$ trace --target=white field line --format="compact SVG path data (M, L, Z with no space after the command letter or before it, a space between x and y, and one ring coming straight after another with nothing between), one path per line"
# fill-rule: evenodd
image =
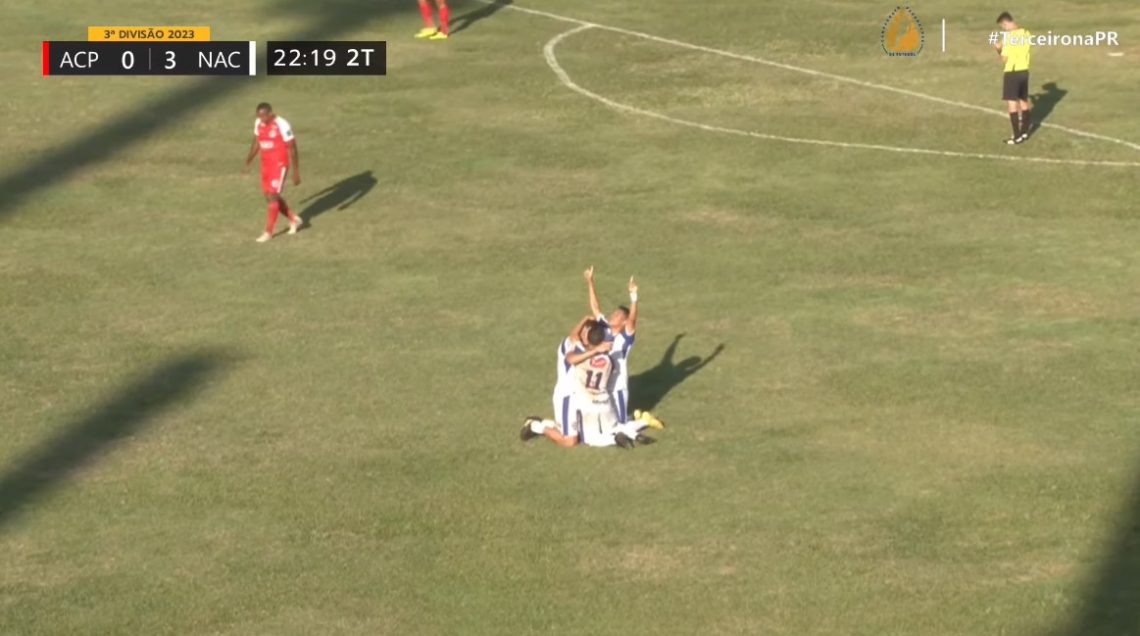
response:
M740 54L645 33L579 19L516 5L508 4L504 8L573 24L583 27L589 27L678 47L742 61L750 62L868 88L881 90L956 107L968 109L1005 118L1007 113L964 102L943 98L896 87L860 80L845 76L787 64L749 55ZM1071 128L1043 121L1040 126L1056 129L1074 135L1121 145L1140 152L1140 144L1121 139ZM1131 162L1085 162L1074 160L1052 160L1058 162L1079 164L1132 166L1138 164ZM979 155L967 153L950 153L954 156L979 156L1008 158L1003 155ZM487 4L493 4L492 0L478 0ZM862 147L858 144L849 144L854 147Z
M547 41L543 51L547 63L564 86L578 93L618 110L710 132L721 133L782 142L853 149L861 149L949 157L1031 162L1052 164L1125 167L1140 167L1140 162L1101 161L1095 160L1077 160L962 152L833 141L793 137L715 126L673 117L652 111L620 103L586 89L577 84L560 65L555 54L555 48L567 37L596 27L591 24L582 24Z

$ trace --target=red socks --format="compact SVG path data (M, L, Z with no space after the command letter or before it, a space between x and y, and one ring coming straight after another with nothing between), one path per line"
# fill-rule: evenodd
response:
M276 201L272 201L268 203L267 222L265 231L270 234L273 234L278 216L280 212L280 204Z
M433 17L433 12L430 4L428 0L421 0L419 4L420 11L426 28L437 28ZM449 30L449 7L446 5L439 7L439 12L440 24L439 29L442 33L447 34Z

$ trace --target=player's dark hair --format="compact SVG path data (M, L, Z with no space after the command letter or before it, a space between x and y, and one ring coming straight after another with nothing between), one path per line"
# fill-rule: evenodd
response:
M631 312L629 307L624 305L621 305L616 308L625 315L626 319L630 316Z
M604 325L595 321L589 328L587 335L587 341L590 346L596 346L601 344L605 340L606 330Z
M1000 14L995 22L1000 23L1008 21L1010 22L1014 21L1012 15L1007 11Z
M272 112L272 107L268 102L263 102L258 104L256 110L259 112L263 110L270 112Z

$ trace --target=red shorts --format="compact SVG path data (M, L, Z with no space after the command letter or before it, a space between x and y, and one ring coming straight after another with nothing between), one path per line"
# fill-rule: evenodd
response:
M263 165L261 172L261 183L263 192L267 195L274 194L280 194L283 190L289 166L282 164L274 165Z

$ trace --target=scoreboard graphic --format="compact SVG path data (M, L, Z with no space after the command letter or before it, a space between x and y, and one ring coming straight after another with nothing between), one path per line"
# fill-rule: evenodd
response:
M42 70L44 76L213 76L257 76L260 68L268 75L356 76L386 76L386 41L272 41L265 43L264 65L259 65L258 41L212 41L210 27L117 27L91 26L86 41L43 41L42 46Z
M144 42L132 41L66 42L43 42L43 72L44 76L57 75L257 75L256 41L186 42Z

